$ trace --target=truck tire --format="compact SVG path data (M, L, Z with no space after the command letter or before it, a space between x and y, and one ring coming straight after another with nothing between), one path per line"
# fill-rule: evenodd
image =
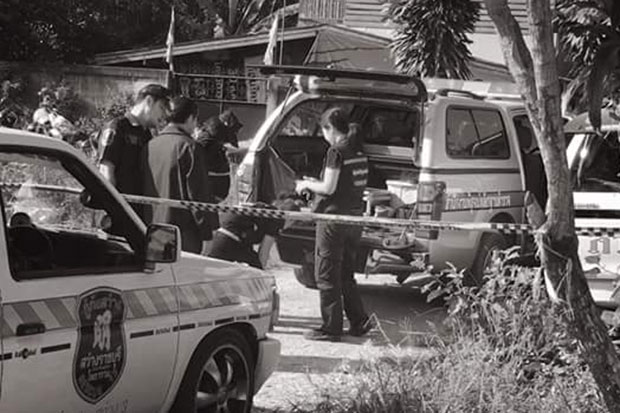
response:
M486 233L482 236L477 253L471 268L467 271L465 280L468 285L482 286L484 280L485 270L489 267L494 251L500 251L506 249L508 245L506 240L502 235L494 233Z
M200 412L211 413L227 412L234 413L250 413L251 409L254 390L254 360L249 344L242 334L233 329L224 329L214 333L201 343L191 358L170 413L196 413Z

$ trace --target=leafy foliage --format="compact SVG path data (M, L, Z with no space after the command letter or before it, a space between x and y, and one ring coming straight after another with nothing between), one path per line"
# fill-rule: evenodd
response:
M0 56L7 60L77 63L85 63L96 53L146 46L164 45L169 26L171 6L175 7L175 40L179 42L212 38L218 15L227 21L232 17L233 30L227 34L242 33L274 10L283 0L108 0L59 0L52 2L41 0L0 0L0 35L3 40L0 44Z
M546 295L537 269L506 266L487 275L487 281L480 289L463 286L463 273L453 271L449 277L438 279L429 287L429 291L442 291L449 307L445 332L432 335L427 339L433 352L430 356L411 355L407 349L396 348L386 356L366 362L360 369L349 374L340 387L333 385L319 390L323 397L319 405L298 407L297 412L351 413L356 412L411 412L428 413L451 412L583 412L602 413L606 412L590 372L577 358L579 347L567 334L559 316L560 309L552 304Z
M620 3L612 0L600 0L584 1L562 0L557 3L555 23L560 40L561 51L562 55L571 56L568 60L568 75L576 78L576 82L580 82L587 78L587 83L584 83L591 123L595 128L599 128L601 123L600 108L605 97L614 101L620 85L618 74L620 69ZM572 94L577 88L568 87Z
M471 77L471 72L467 66L472 56L468 48L471 41L467 35L473 33L474 27L479 15L480 6L478 2L467 0L396 0L392 5L389 12L390 18L396 25L396 34L391 46L399 70L406 73L432 77L462 78L467 79Z

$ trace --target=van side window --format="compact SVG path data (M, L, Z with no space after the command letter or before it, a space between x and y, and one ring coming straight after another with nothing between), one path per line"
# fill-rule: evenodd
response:
M380 145L413 148L417 126L419 117L417 112L410 111L393 108L387 109L381 108L371 109L362 127L367 133L365 143Z
M505 128L499 112L494 110L482 109L449 108L447 114L447 124L446 145L448 156L455 158L500 159L505 159L509 157L510 153Z

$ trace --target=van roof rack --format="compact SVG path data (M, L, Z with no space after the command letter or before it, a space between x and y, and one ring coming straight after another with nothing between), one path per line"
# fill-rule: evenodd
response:
M473 81L456 79L430 78L422 79L426 86L429 93L433 93L440 96L447 96L439 93L451 93L455 94L460 93L461 95L476 99L506 100L507 101L519 101L523 100L516 84L512 82L504 81L481 81L477 80Z
M391 83L394 90L399 89L393 84L400 85L410 85L410 89L414 92L416 99L420 101L426 101L428 96L425 84L418 77L401 74L387 72L367 70L343 69L337 69L307 66L279 65L247 65L250 67L256 68L264 75L295 76L305 76L318 78L333 82L338 79L349 80L366 80L370 82L380 82ZM371 87L380 87L377 83ZM352 89L356 89L354 85L350 85Z
M448 88L441 88L436 91L435 94L439 96L447 97L449 94L458 95L478 100L484 100L484 96L479 95L467 90L456 89Z
M333 80L340 78L344 78L364 80L371 80L384 81L405 84L417 81L421 83L419 79L412 76L387 72L366 70L344 69L337 69L317 67L286 65L247 65L250 67L258 68L261 73L265 75L304 75L321 77Z

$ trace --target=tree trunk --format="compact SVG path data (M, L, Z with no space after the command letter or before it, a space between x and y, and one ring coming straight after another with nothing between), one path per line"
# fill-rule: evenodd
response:
M566 157L566 147L561 118L560 90L555 57L549 0L528 0L528 14L533 45L531 56L520 30L507 5L507 0L484 0L490 16L498 30L507 64L525 100L527 110L535 132L545 167L548 184L549 197L546 210L547 218L536 237L541 251L541 259L547 281L553 295L557 296L557 305L564 306L563 317L569 332L581 345L581 356L588 365L610 412L620 412L620 363L613 344L609 338L590 293L578 255L578 240L575 234L572 187Z

